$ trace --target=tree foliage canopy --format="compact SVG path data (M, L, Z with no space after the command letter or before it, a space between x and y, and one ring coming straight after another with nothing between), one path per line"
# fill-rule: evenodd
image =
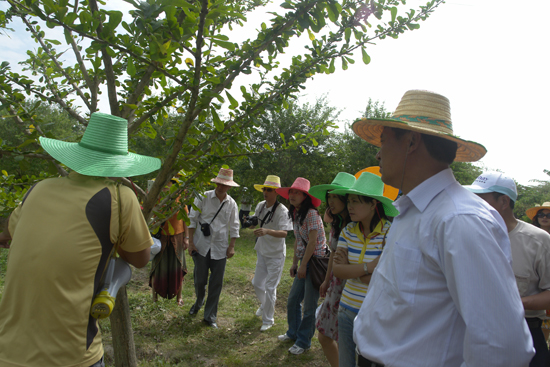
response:
M252 10L265 5L265 0L210 1L206 0L125 0L132 8L128 15L109 7L114 1L88 0L74 1L8 0L9 7L0 13L0 24L4 35L9 34L9 28L23 25L38 47L28 50L19 71L7 62L0 64L0 100L5 119L23 129L33 126L37 134L28 137L36 144L17 145L2 141L0 151L7 155L49 158L36 143L39 135L47 135L39 110L41 103L59 106L84 129L90 113L98 110L105 93L110 113L128 119L130 138L139 135L155 138L157 130L153 127L163 125L170 116L176 120L165 137L165 150L161 156L163 164L149 193L138 190L143 201L144 215L149 219L163 186L178 171L183 173L182 184L165 203L200 189L230 157L247 154L253 149L249 141L250 132L261 126L260 116L287 108L308 79L316 75L334 73L337 63L345 70L357 49L366 65L371 61L368 51L374 41L389 37L396 38L405 31L416 29L443 0L432 0L417 9L401 10L401 1L318 0L284 1L251 37L241 42L235 42L232 30L245 24ZM315 141L331 124L325 123L312 133L287 141L287 148L315 145ZM302 34L308 38L308 44L297 51L291 47ZM256 82L233 88L247 74L254 74ZM282 63L284 52L293 55L287 65ZM63 167L51 160L61 174L66 174ZM28 103L29 98L40 103Z

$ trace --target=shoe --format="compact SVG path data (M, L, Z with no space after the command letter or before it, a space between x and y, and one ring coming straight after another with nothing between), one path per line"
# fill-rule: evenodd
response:
M193 315L197 314L200 309L201 308L196 306L198 305L194 304L193 305L190 309L189 311L189 315Z
M287 341L292 340L286 333L282 335L280 335L278 336L278 340L281 341Z
M272 324L263 324L260 329L261 332L266 331L272 327L274 325Z
M217 322L212 322L205 319L203 319L203 323L204 323L210 327L215 328L213 329L218 329L218 327L216 323Z
M294 344L293 346L289 348L288 352L294 355L299 355L304 353L307 349L302 348Z
M261 317L263 314L263 308L261 307L259 308L258 308L255 314L256 316Z

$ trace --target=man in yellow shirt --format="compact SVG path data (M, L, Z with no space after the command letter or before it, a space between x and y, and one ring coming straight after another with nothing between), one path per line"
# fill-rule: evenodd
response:
M51 156L73 170L67 177L47 179L32 187L10 217L7 230L0 234L0 246L5 247L11 238L11 242L4 288L0 305L0 365L12 367L73 366L103 366L103 348L96 320L89 315L93 297L98 291L103 272L115 245L121 258L138 268L147 265L152 240L138 202L132 190L126 187L117 187L117 183L105 177L122 177L140 175L160 168L160 159L127 153L127 120L118 117L94 112L80 143L68 143L46 138L40 138L41 145Z

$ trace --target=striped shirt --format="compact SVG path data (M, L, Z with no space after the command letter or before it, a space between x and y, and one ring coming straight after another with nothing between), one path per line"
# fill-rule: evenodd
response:
M348 253L348 258L349 264L357 264L371 262L382 253L383 241L391 225L389 221L383 220L378 223L373 232L368 235L365 239L358 223L354 222L347 225L342 231L339 238L338 247L346 249ZM344 288L339 305L356 313L359 311L368 290L368 285L362 282L358 279L348 279Z

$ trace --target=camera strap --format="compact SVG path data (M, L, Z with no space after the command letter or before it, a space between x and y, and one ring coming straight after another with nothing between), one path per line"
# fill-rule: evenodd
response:
M210 222L209 225L212 223L227 201L224 201L221 205L216 213ZM202 223L198 223L202 225Z
M270 222L278 205L279 205L279 202L276 200L271 211L267 212L263 219L260 220L260 228L262 228L264 224L266 224ZM264 204L264 208L262 208L262 211L265 207L265 202Z

